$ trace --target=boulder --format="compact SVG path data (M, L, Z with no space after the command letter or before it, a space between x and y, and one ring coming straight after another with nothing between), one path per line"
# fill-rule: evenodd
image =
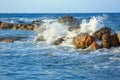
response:
M11 29L12 28L13 24L8 23L4 22L1 22L0 27L0 29Z
M100 48L101 47L95 40L91 45L92 50L96 50Z
M79 48L84 49L90 46L95 40L96 39L92 36L87 34L82 34L84 33L80 34L76 37L74 38L73 42L76 48L79 49Z
M64 16L58 19L58 22L63 24L69 26L69 29L72 30L75 28L76 30L77 27L81 27L78 25L80 24L78 19L77 19L72 16L71 16L67 15L69 16ZM73 27L74 27L74 28L73 29Z
M94 37L100 40L102 40L102 35L105 34L110 34L114 31L112 29L107 27L104 27L100 29L93 34Z
M117 37L118 35L119 42L120 44L120 32L119 30Z
M111 34L111 43L113 47L119 46L119 40L117 36L117 34Z
M59 45L65 40L63 38L65 37L63 37L58 39L54 42L55 45Z
M105 33L105 34L102 35L102 48L109 48L107 49L111 48L112 44L111 42L111 38L110 34Z

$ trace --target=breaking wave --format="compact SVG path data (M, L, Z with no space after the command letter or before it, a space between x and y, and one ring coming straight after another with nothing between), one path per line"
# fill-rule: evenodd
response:
M79 25L80 28L79 29L71 30L73 31L68 30L69 26L59 23L57 20L44 20L45 23L41 26L39 27L38 34L35 38L35 40L40 37L42 36L45 40L47 43L52 43L50 44L55 43L53 42L59 38L64 37L65 42L64 40L61 45L68 46L73 46L73 43L72 42L74 37L81 33L87 33L91 35L96 31L101 28L105 26L104 24L104 20L107 18L104 16L103 17L99 16L97 17L92 17L91 19L87 20L88 19L83 19L82 21Z

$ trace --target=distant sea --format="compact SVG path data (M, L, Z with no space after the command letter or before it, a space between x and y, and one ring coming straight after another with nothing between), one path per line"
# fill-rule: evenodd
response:
M68 47L69 41L67 42L68 44L65 44L57 46L51 44L50 41L54 39L55 38L48 38L52 36L54 37L59 36L60 36L62 31L58 30L62 28L56 28L56 25L59 27L63 27L57 24L50 25L52 27L48 32L47 34L45 31L44 35L46 38L48 42L35 42L34 39L39 35L39 31L37 32L33 31L17 30L0 30L0 37L27 37L17 41L16 41L12 43L0 42L0 80L120 80L120 47L113 47L110 49L99 49L95 51L90 51L86 49L83 50L81 49L76 50L73 46L69 46ZM62 16L70 15L76 18L80 21L82 27L86 24L86 25L91 26L88 28L91 28L101 26L106 26L111 28L115 30L115 32L116 32L120 31L120 13L0 13L0 21L4 22L13 23L21 23L28 24L32 22L34 20L41 20L47 22L51 21L55 21ZM54 31L57 35L53 35L50 31ZM53 29L54 27L55 25L55 29ZM57 33L55 32L59 32L59 34Z

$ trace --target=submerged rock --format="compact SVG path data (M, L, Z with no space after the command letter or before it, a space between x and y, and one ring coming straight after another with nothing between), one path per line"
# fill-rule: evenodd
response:
M76 48L79 49L79 48L84 49L90 46L95 40L95 38L94 37L87 34L79 34L78 36L74 38L73 42Z
M80 28L79 24L80 24L78 19L77 19L72 16L68 16L70 15L66 16L65 16L58 19L58 22L63 24L69 26L69 30L72 30Z

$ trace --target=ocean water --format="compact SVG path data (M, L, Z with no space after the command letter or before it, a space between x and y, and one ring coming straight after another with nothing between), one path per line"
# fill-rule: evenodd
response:
M0 30L0 37L26 37L12 43L0 42L0 80L120 80L120 47L113 47L110 49L99 49L95 51L92 51L88 49L75 49L73 45L71 44L71 40L77 33L75 32L68 32L66 29L67 26L59 24L55 22L51 24L49 23L55 21L59 18L59 17L67 15L71 15L78 19L80 22L81 30L79 31L88 32L90 35L98 29L105 26L110 27L116 31L114 32L116 32L120 31L120 13L79 13L65 14L67 13L57 14L34 14L30 13L32 14L0 14L0 20L4 22L15 23L29 23L33 21L33 20L40 19L44 21L45 21L46 28L47 27L45 31L41 32L38 30L37 32L33 31L11 30ZM55 41L53 40L65 35L71 39L69 39L68 39L60 45L58 46L51 44ZM38 37L41 35L47 40L45 41L39 42L35 42L36 37ZM40 26L40 28L45 26L43 25L44 26Z

